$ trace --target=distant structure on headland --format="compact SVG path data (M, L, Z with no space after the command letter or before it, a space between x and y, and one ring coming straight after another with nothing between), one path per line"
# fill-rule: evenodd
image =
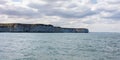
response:
M0 26L0 32L32 32L45 33L87 33L90 31L88 29L84 28L67 28L57 27L52 25L38 24L28 24L14 23L1 23Z

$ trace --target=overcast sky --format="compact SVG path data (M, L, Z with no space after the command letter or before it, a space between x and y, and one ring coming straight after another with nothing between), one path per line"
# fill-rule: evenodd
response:
M80 28L87 28L92 32L120 32L120 0L0 0L0 23L31 23L35 24L36 23L47 24L51 24L57 26L65 27Z

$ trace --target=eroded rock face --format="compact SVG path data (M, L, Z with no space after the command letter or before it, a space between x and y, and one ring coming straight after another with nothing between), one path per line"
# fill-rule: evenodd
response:
M56 27L52 25L38 24L24 24L16 23L12 23L10 24L0 24L0 32L34 32L47 33L87 33L90 31L88 29L84 28L66 28Z

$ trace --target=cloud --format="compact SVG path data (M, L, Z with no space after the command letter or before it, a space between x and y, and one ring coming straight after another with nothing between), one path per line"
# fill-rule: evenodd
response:
M9 9L10 10L4 9L0 9L1 13L0 11L0 14L3 14L11 16L15 16L19 18L19 17L23 17L23 18L27 17L31 18L32 17L36 17L36 15L37 13L31 10L27 10L22 8L19 8L19 10L15 10ZM21 9L23 10L20 10ZM39 15L39 17L40 17L40 16Z
M89 28L93 31L102 29L103 28L101 27L105 25L106 27L103 27L104 28L106 28L106 30L110 29L114 31L115 31L116 27L114 27L120 24L120 7L119 9L120 4L120 0L0 0L0 17L4 17L2 18L0 18L0 22L11 22L16 23L14 22L21 23L39 23L52 24L57 26L70 27L84 27ZM114 29L111 29L110 26L113 26ZM99 26L100 28L100 29L98 28ZM102 23L103 25L101 25ZM116 23L117 25L115 25ZM95 25L97 26L94 26ZM95 29L96 28L98 29Z
M0 3L1 5L7 3L5 0L0 0Z
M27 6L30 6L32 8L34 8L38 10L40 14L41 12L43 15L50 16L58 16L64 18L82 18L96 14L97 13L91 10L91 9L87 7L86 9L86 7L81 10L80 11L76 9L77 10L72 10L72 8L78 7L78 8L80 7L74 4L73 5L71 4L66 7L64 6L60 6L56 4L58 3L54 4L49 3L44 5L33 3L32 3ZM60 0L56 0L58 1ZM48 0L46 0L46 1L47 1ZM56 5L56 6L55 7L55 5Z
M27 8L20 6L16 6L12 5L14 6L8 5L10 6L6 5L3 5L5 6L0 7L0 14L4 14L10 16L15 16L19 18L19 17L26 18L40 17L40 14L36 13L38 12L33 10L34 9Z
M104 0L108 3L111 4L119 4L120 2L120 0Z
M112 15L107 17L103 17L105 18L110 19L117 21L117 20L120 21L120 11L118 12L112 13Z

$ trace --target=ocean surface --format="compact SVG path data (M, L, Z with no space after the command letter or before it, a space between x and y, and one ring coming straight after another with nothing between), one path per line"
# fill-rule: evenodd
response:
M120 60L120 33L0 33L0 60Z

